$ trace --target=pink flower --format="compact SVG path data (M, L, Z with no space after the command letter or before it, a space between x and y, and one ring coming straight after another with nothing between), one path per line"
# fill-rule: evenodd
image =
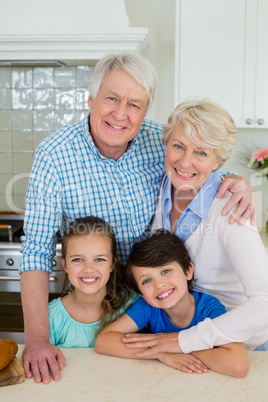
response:
M255 152L255 158L258 162L262 162L263 164L264 160L268 157L268 147L264 147L266 148L262 148Z

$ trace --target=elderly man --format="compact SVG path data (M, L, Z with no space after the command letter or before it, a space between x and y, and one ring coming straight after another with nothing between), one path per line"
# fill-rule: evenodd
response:
M151 219L154 213L159 186L164 170L164 149L161 143L162 125L152 121L144 120L149 107L153 101L157 79L155 70L147 60L136 54L127 53L119 55L112 55L104 58L97 63L90 86L89 104L91 115L79 123L65 127L42 142L36 152L26 197L25 226L25 240L22 247L21 271L21 289L25 328L25 347L23 355L23 361L26 377L34 376L35 381L49 383L49 368L55 381L60 379L60 370L64 367L65 359L59 348L49 343L48 307L49 275L52 271L52 258L55 253L56 233L59 229L62 233L66 225L79 216L96 215L108 221L114 228L119 244L118 255L124 263L133 243L146 237ZM239 188L222 213L226 215L229 209L238 202L237 217L243 213L241 220L247 219L252 212L249 204L251 197L251 189L245 191ZM220 190L220 197L238 181L230 178L225 180ZM255 220L255 212L251 219Z

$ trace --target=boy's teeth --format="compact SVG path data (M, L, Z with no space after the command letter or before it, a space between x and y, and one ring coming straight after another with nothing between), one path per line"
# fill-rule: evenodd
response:
M169 291L164 293L157 297L160 299L166 297L171 293L172 293L173 290L171 290Z
M191 174L183 173L179 171L176 169L175 169L178 174L184 177L192 177L196 174Z

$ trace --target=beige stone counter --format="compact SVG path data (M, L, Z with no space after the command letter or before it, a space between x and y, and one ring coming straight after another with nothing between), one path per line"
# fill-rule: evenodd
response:
M250 370L247 376L241 379L233 378L215 373L210 371L205 374L186 374L168 367L157 361L122 359L96 354L93 349L63 349L67 362L60 381L47 384L37 384L30 378L23 383L0 388L0 400L8 402L41 401L57 402L66 401L89 401L96 402L100 401L113 402L139 402L146 401L155 402L178 401L182 402L187 401L248 402L268 401L268 352L249 352ZM22 345L16 357L21 361Z

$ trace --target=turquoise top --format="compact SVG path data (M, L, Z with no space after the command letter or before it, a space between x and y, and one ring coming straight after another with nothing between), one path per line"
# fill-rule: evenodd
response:
M96 338L94 331L96 327L100 322L100 321L88 324L78 322L73 319L68 313L64 307L60 297L51 301L48 306L49 316L50 338L50 343L54 344L60 347L64 347L68 348L75 347L79 347L83 348L88 347L94 347L94 343Z
M94 334L95 329L100 322L100 321L95 322L89 324L81 323L73 319L68 313L63 305L60 297L53 300L48 304L49 321L50 333L50 343L58 346L67 348L76 347L80 348L93 347L96 337L95 332ZM126 309L130 307L139 297L134 291L132 296L127 304ZM126 310L121 308L120 312L123 314Z

